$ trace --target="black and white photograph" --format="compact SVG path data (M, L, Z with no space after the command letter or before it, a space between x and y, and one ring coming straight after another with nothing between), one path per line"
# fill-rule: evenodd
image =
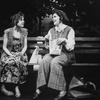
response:
M0 0L0 100L100 100L100 41L100 0Z

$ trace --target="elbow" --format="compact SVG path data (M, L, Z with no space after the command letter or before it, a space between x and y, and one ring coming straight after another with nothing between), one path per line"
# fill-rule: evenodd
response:
M6 49L6 47L4 45L3 48L4 52Z
M27 51L27 44L25 47Z
M24 47L25 53L27 49L27 45L25 45Z
M69 52L70 51L74 50L74 45L67 45L66 48Z

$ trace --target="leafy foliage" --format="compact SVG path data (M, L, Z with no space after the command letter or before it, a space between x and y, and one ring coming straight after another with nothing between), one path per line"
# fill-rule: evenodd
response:
M52 9L57 8L61 8L59 9L66 7L66 0L33 0L32 3L33 8L36 9L36 14L39 16L43 16L43 18L46 14L50 14Z

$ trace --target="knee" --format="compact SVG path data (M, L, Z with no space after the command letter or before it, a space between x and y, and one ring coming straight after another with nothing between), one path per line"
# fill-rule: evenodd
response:
M60 63L58 61L53 59L51 62L51 65L58 65Z
M52 67L50 68L54 70L55 68L56 70L60 68L62 68L62 66L57 62L59 61L52 60L50 65L52 65L49 67Z
M43 58L42 62L43 61L45 63L50 63L50 60L47 58Z
M47 55L43 57L42 61L45 63L47 62L48 64L51 60L50 57Z

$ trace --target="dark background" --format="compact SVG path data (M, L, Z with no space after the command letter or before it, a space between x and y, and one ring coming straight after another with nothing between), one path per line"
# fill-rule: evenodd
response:
M25 15L25 26L29 31L29 36L35 36L42 35L41 32L41 16L45 16L46 13L49 13L49 7L53 6L52 7L61 9L65 11L67 15L70 20L70 24L76 31L76 35L79 36L100 36L100 0L42 0L44 1L40 0L0 0L0 36L4 35L3 34L3 31L7 28L11 27L11 20L10 18L11 16L19 11L22 11ZM39 19L39 28L38 30L34 29L34 25L35 26L37 22L36 18L38 17ZM58 3L54 3L57 1L59 1ZM65 4L66 6L63 5ZM45 3L45 7L44 5ZM77 16L76 14L77 12Z

